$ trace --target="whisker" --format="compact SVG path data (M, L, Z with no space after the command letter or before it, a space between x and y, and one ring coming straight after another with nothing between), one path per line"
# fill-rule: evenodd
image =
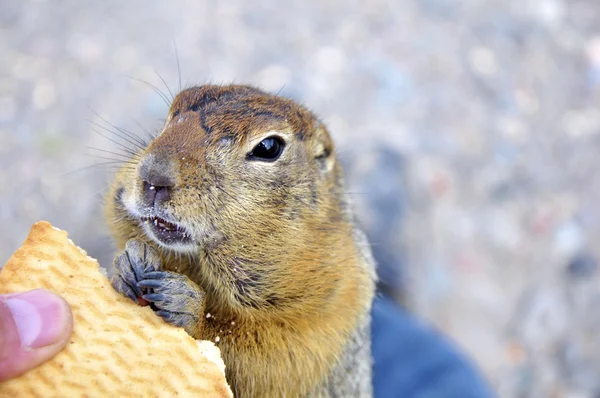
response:
M99 131L97 130L93 127L91 127L92 131L96 132L97 134L106 139L121 147L124 152L128 153L134 157L137 153L133 150L122 143L119 142L111 138L106 136ZM103 127L101 126L97 126L101 128Z
M99 118L104 122L113 128L124 134L138 143L143 147L139 149L145 149L148 145L148 143L146 142L140 137L136 134L128 130L121 128L118 127L110 122L95 111L93 109L86 105L91 112L92 112ZM96 125L98 125L97 122Z
M172 92L167 84L161 75L155 70L154 71L154 72L159 78L162 82L163 84L166 88L168 92L171 96L171 100L174 100L174 97Z
M173 40L174 48L176 56L177 66L178 77L179 87L179 91L183 90L182 89L182 83L181 74L180 63L177 46L175 40Z
M106 185L98 191L94 193L94 197L99 195L103 195L104 193L104 191L108 191L110 188L110 186L108 185Z
M129 139L128 139L126 134L117 129L117 131L113 130L112 130L93 121L89 120L88 121L89 123L110 133L118 137L122 140L132 145L136 148L142 150L144 150L147 146L146 144L142 145L136 142ZM125 136L119 134L118 132L122 132Z
M320 195L325 196L331 196L340 194L345 195L368 195L368 192L353 192L347 191L349 192L330 193L324 193Z
M134 161L128 160L123 160L106 157L90 154L86 154L86 156L104 160L112 160L120 163L125 164L137 165L138 163Z
M216 188L224 194L228 196L230 198L235 202L238 200L232 195L226 191L221 187L217 185L215 185Z
M137 155L132 156L116 152L106 150L92 147L87 146L86 148L92 150L110 154L123 157L124 158L128 160L131 160L132 158L137 159L139 159L139 155L135 154Z
M137 78L129 76L128 76L130 79L143 83L147 85L155 91L163 100L168 107L170 107L170 103L167 96L159 89L154 85L144 80Z
M94 168L97 168L105 166L108 167L113 167L116 169L122 169L120 168L128 169L131 167L127 166L121 166L122 163L119 161L110 161L108 162L98 163L80 168L73 171L69 172L59 175L60 178L66 177L84 171ZM132 171L136 168L131 168Z
M151 141L156 137L136 119L132 117L131 119L138 127L139 128L147 134L150 141Z

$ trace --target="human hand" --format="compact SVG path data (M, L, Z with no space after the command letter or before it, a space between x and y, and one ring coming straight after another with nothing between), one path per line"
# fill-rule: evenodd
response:
M66 344L69 340L72 332L73 320L70 307L64 299L48 291L41 289L37 289L28 292L0 295L0 382L16 377L37 366L56 355Z

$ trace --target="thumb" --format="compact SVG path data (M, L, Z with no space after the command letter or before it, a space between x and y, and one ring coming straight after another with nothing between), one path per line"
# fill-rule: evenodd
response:
M71 335L73 322L70 307L61 297L42 289L21 293L0 295L0 381L15 377L37 366L57 354L67 343Z

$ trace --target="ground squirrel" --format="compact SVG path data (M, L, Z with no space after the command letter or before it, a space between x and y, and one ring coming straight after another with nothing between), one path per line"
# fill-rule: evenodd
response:
M145 148L134 153L117 174L105 201L109 223L121 252L115 259L114 287L132 300L149 305L167 322L182 327L194 337L216 341L222 352L228 380L237 397L292 397L299 396L364 397L371 396L370 309L374 291L374 264L363 234L356 228L344 189L342 171L326 128L310 111L292 101L248 86L234 85L223 86L207 85L183 90L173 99L164 128Z

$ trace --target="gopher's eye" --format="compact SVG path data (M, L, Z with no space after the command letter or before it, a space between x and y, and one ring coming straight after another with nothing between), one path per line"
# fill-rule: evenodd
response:
M281 138L273 136L264 139L258 144L254 148L247 156L247 159L252 160L270 161L270 162L274 161L279 158L282 152L285 144Z

